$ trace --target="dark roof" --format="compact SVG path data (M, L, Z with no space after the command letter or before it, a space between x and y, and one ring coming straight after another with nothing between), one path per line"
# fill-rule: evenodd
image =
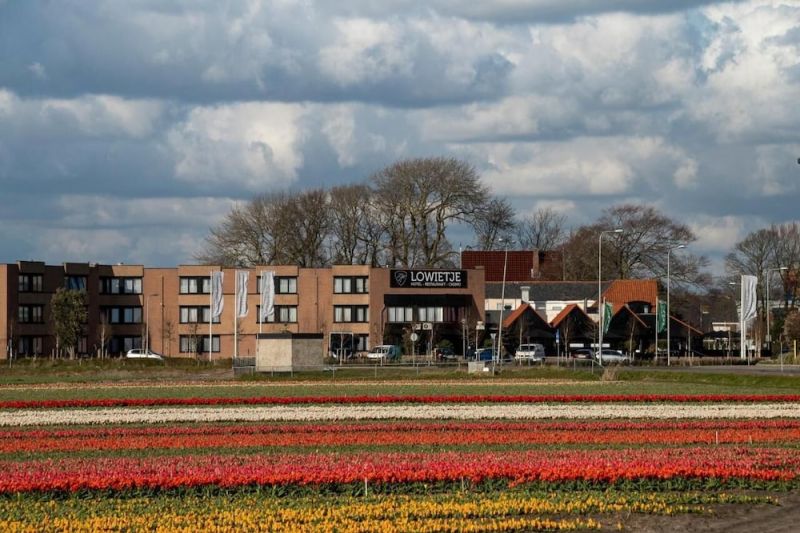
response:
M549 326L549 325L545 317L544 317L536 310L526 303L522 303L516 310L514 310L511 314L507 315L503 321L503 328L510 328L526 311L530 310L532 314L536 316L545 326Z
M485 281L490 282L502 282L505 268L505 281L517 281L521 282L545 279L559 279L562 274L561 252L557 251L525 250L508 250L507 255L505 250L466 250L461 253L461 267L465 269L471 269L481 266L485 269Z
M594 322L583 310L581 307L576 304L568 304L551 322L551 327L558 327L563 320L574 312L579 313L584 316L588 320Z
M521 299L521 287L525 286L530 287L530 300L535 301L545 300L550 301L577 301L585 299L593 303L597 298L597 281L550 281L510 282L506 281L505 286L505 297L509 299ZM502 283L486 282L486 299L501 299ZM603 292L610 287L611 282L602 282Z

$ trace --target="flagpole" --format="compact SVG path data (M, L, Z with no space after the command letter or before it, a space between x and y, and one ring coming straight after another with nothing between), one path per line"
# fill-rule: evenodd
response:
M658 333L659 325L658 321L659 307L659 302L656 296L655 305L655 339L654 358L654 362L657 363L658 361L657 353L658 345Z
M238 358L238 316L239 312L238 305L238 301L236 307L234 314L235 319L234 330L234 359ZM239 274L236 270L235 281L235 288L234 293L237 299L238 300L238 296L239 292L238 283Z
M210 289L209 294L209 335L208 352L208 356L209 362L211 361L212 345L212 333L213 311L213 269L210 273L209 280L210 281L209 286Z
M740 359L745 359L746 357L745 341L746 335L745 329L744 312L744 299L745 293L744 278L742 275L742 279L740 285L740 353Z

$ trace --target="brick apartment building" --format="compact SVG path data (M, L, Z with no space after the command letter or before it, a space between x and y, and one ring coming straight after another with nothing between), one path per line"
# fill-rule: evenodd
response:
M234 336L238 337L239 356L255 355L257 333L322 333L329 349L364 351L381 343L400 343L414 327L424 326L421 342L447 339L460 346L463 327L470 328L483 319L485 287L483 268L447 270L402 270L345 265L326 268L302 268L294 266L268 266L251 268L247 290L248 316L235 320L234 309L236 269L222 269L213 266L183 265L173 268L149 268L142 265L98 265L85 262L46 266L43 262L25 261L0 266L0 357L50 355L55 349L50 302L58 287L87 291L87 319L78 348L80 354L96 354L104 343L109 354L120 355L130 349L148 346L151 350L171 356L193 357L198 353L213 357L231 357L234 353ZM259 277L262 270L275 272L275 313L265 323L259 324ZM224 271L224 306L221 318L209 325L211 271Z

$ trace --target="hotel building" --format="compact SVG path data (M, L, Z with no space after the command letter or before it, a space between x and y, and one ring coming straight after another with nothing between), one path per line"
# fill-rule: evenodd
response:
M97 355L103 346L109 355L121 355L131 349L145 347L168 356L193 357L198 354L215 358L229 358L234 354L236 337L239 357L255 356L256 334L285 332L323 334L326 351L361 352L383 343L401 344L414 331L420 336L416 350L423 351L445 338L460 348L463 334L484 319L485 269L424 270L380 268L358 265L343 265L324 268L302 268L295 266L266 266L247 269L222 269L214 266L182 265L175 268L151 268L140 265L103 265L88 263L66 263L55 266L33 261L21 261L15 264L0 264L0 356L50 356L56 349L51 306L52 297L58 288L86 291L87 316L77 350L80 355ZM274 272L274 314L263 323L259 323L259 277L265 270ZM211 272L223 270L224 307L220 318L210 321ZM242 318L235 318L236 270L249 271L247 290L248 315Z

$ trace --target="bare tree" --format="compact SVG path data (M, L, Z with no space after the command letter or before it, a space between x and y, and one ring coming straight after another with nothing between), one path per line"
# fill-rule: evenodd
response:
M770 229L775 233L776 247L774 261L775 266L787 267L787 271L781 273L784 291L784 308L795 307L797 303L798 286L800 285L800 222L793 222L775 226Z
M279 193L258 196L246 204L235 206L219 225L211 229L204 248L195 258L203 263L232 267L274 264L294 264L307 267L314 267L326 265L329 258L325 248L329 233L330 225L327 193L321 189L312 189L296 194Z
M478 248L484 250L493 250L497 247L499 238L509 239L515 228L514 218L515 214L513 208L507 200L499 198L493 198L481 211L477 213L474 219L473 226L475 230Z
M767 269L774 267L776 254L778 245L776 232L772 229L760 229L748 235L741 241L736 244L733 251L726 256L725 266L729 276L733 277L743 274L755 275L761 280L763 272Z
M172 356L171 351L172 343L175 339L175 330L176 330L174 322L168 318L164 321L164 325L162 333L163 340L166 344L166 356Z
M281 236L286 246L280 251L284 252L281 264L295 264L302 267L320 267L328 264L329 255L326 251L326 244L331 226L329 212L328 195L323 189L311 189L302 192L290 198L280 220L278 221L277 234Z
M792 309L786 316L784 320L784 326L783 333L789 341L795 341L800 340L800 312Z
M467 163L451 158L425 158L399 161L374 174L371 179L376 204L386 215L387 243L393 265L410 266L441 266L451 262L452 249L445 234L448 224L459 222L473 223L476 216L489 200L488 189L481 184L474 168Z
M366 227L369 222L370 214L369 205L370 189L365 185L347 185L332 188L330 192L330 225L333 238L332 247L332 260L334 264L363 264L367 263L368 252Z
M100 359L104 359L108 356L107 346L112 334L112 327L109 321L107 313L101 311L99 315L99 322L97 332L99 347L97 355Z
M564 276L566 280L597 280L597 239L598 235L595 226L582 226L571 231L562 247L564 255ZM603 278L609 279L610 266L606 266Z
M565 227L567 219L566 215L560 214L550 207L538 209L538 210L522 219L517 225L517 238L520 245L523 249L544 250L553 250L559 248L564 242L567 237Z
M650 206L627 204L623 204L606 209L596 224L596 231L612 228L620 228L624 231L607 240L609 248L606 262L616 270L616 276L622 279L637 277L661 277L666 275L666 261L668 250L682 244L687 245L696 240L694 233L686 225L669 218ZM676 281L695 282L700 270L708 261L685 250L679 254L672 254L671 275Z
M272 264L279 261L279 255L283 249L283 241L285 237L279 230L289 202L289 195L284 193L275 193L267 195L260 195L244 205L236 205L219 225L210 229L204 249L194 257L202 263L219 265L229 267Z

